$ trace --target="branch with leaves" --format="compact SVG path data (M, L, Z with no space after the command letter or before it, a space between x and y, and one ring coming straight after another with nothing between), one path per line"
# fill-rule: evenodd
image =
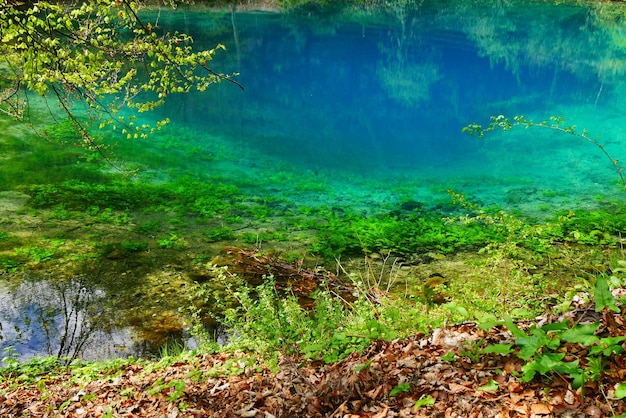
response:
M192 37L186 34L163 32L158 26L158 21L151 23L140 19L141 3L127 0L72 1L61 3L45 2L24 2L20 0L0 0L0 111L17 119L29 122L29 97L35 94L56 105L62 114L67 114L82 138L82 143L77 144L104 154L105 148L92 135L90 126L120 128L128 139L144 138L155 129L163 125L167 120L157 122L156 126L136 125L133 117L122 116L121 109L130 109L138 113L152 110L161 105L170 94L204 90L214 83L227 80L241 87L232 77L218 73L209 68L208 63L223 46L219 45L209 50L195 50Z
M565 125L566 121L562 116L551 116L548 121L544 121L536 123L527 119L523 116L514 116L512 120L502 115L491 116L491 122L487 127L474 123L468 125L461 130L473 136L477 136L483 139L484 133L499 129L505 132L517 126L523 126L527 128L536 127L554 130L580 138L596 146L606 157L610 161L618 175L626 192L626 180L623 173L623 168L619 163L619 159L612 157L597 137L593 138L589 136L589 132L585 129L581 131L577 131L575 125Z

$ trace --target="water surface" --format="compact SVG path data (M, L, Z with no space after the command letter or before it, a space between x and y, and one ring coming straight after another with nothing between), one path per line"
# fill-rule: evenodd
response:
M520 208L536 214L538 205L591 204L597 195L620 195L612 165L596 148L575 137L541 130L519 130L480 141L460 132L470 122L487 124L491 115L523 116L538 121L561 115L570 123L599 136L613 156L623 155L622 126L624 78L623 26L609 5L546 4L542 2L421 2L380 12L351 11L340 14L321 11L283 15L271 13L215 14L182 12L160 22L164 28L184 28L194 35L200 45L210 47L222 42L228 49L214 60L213 68L225 73L241 73L237 79L246 91L226 82L205 93L174 97L163 110L175 123L196 128L199 135L191 140L202 143L217 135L232 145L241 160L250 163L261 155L300 169L344 179L357 178L391 189L396 185L418 200L434 199L446 187L473 194L483 203ZM528 191L522 199L506 197L521 188ZM346 192L356 191L349 179L339 187ZM561 199L546 199L544 194L560 194Z

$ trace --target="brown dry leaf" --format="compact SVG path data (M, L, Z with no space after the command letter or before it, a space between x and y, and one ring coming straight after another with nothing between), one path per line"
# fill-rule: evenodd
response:
M386 405L385 404L383 410L379 412L372 416L372 418L383 418L387 417L389 411L389 407Z
M602 418L603 416L601 409L594 405L591 405L584 410L584 411L587 415L588 416L592 418Z
M530 406L530 410L532 415L550 415L553 410L553 406L542 403L535 403Z
M177 363L162 370L148 372L142 367L127 367L113 378L103 375L84 386L68 383L72 378L68 375L47 378L43 389L34 385L11 385L7 382L0 382L0 417L30 416L40 418L48 416L101 416L106 408L115 405L113 415L120 417L168 418L168 415L188 418L245 416L321 418L350 416L396 418L416 416L485 417L547 417L567 409L585 413L591 417L610 416L610 408L618 415L626 412L626 408L620 400L603 396L624 380L619 371L626 370L626 355L620 354L610 358L610 373L604 373L597 383L585 387L584 398L562 382L539 380L524 384L511 372L497 377L493 370L518 370L522 362L512 357L492 357L489 364L476 364L460 361L446 364L440 357L451 350L429 345L428 339L421 336L390 342L376 341L362 354L354 353L342 362L329 365L302 362L294 367L299 360L291 358L280 362L278 373L251 367L243 375L208 377L199 382L188 378L189 371L219 368L243 354L222 354L198 356L188 364ZM169 402L167 391L149 396L147 391L160 376L167 381L180 380L185 382L184 396L180 401L188 405L184 412L175 409L179 402ZM469 384L494 379L500 383L501 395L476 396ZM456 338L464 334L477 335L475 325L466 324L461 327L449 327L439 337ZM81 388L96 397L87 402L82 398L61 412L57 408L68 399L72 399ZM410 382L411 393L401 397L390 397L389 392L398 382ZM431 407L414 410L415 401L429 395L435 402ZM486 337L490 344L512 338L504 332L492 332ZM626 335L624 324L611 324L611 332ZM354 366L370 364L366 371L355 373ZM543 392L547 384L550 390L547 398ZM556 403L553 409L548 403Z
M372 400L376 400L382 391L383 389L383 385L379 385L379 386L367 392L366 391L366 395L372 399Z
M456 394L460 393L473 392L473 389L463 385L455 383L449 383L448 386L450 390L450 394Z
M536 399L536 395L535 391L531 389L528 389L520 393L511 392L509 395L511 399L514 403L519 403L520 401L525 400Z

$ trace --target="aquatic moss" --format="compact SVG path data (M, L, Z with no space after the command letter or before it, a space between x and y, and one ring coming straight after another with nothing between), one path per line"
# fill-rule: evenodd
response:
M187 178L160 184L139 181L121 180L115 180L102 184L96 184L79 180L69 180L57 185L51 184L42 184L30 186L27 191L31 196L29 206L36 208L47 208L62 205L69 210L91 210L102 207L117 210L138 210L143 209L168 210L205 216L212 216L229 208L232 200L240 193L237 187L217 182L192 180Z
M318 227L317 235L310 251L331 259L344 254L355 254L374 251L387 250L402 254L419 253L435 250L444 253L450 253L460 249L475 246L482 246L492 241L500 239L498 231L489 226L478 223L451 223L441 218L434 216L413 216L403 219L399 219L395 217L371 217L365 218L353 216L342 218L333 217L325 224Z

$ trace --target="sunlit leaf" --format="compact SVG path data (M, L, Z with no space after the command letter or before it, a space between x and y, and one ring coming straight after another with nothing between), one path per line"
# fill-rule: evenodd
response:
M499 390L499 385L495 380L491 379L490 379L489 383L485 385L481 386L477 388L478 391L497 392L498 388Z
M427 396L423 396L415 403L414 408L419 409L417 408L425 407L429 407L435 404L435 399L430 395L425 395Z
M568 342L575 343L579 343L584 345L589 346L599 341L599 338L596 336L594 334L600 326L599 322L596 323L579 325L565 331L561 335L562 339Z
M622 399L626 397L626 382L623 382L615 386L615 395L614 393L615 398L620 399Z
M408 383L400 383L389 392L389 396L396 396L402 393L407 393L410 389L410 384Z
M492 344L484 348L483 352L486 353L493 353L497 354L506 355L512 353L512 344Z
M617 313L621 311L617 306L608 284L608 279L604 276L599 276L596 281L594 295L594 300L596 304L596 312L600 312L607 308Z

